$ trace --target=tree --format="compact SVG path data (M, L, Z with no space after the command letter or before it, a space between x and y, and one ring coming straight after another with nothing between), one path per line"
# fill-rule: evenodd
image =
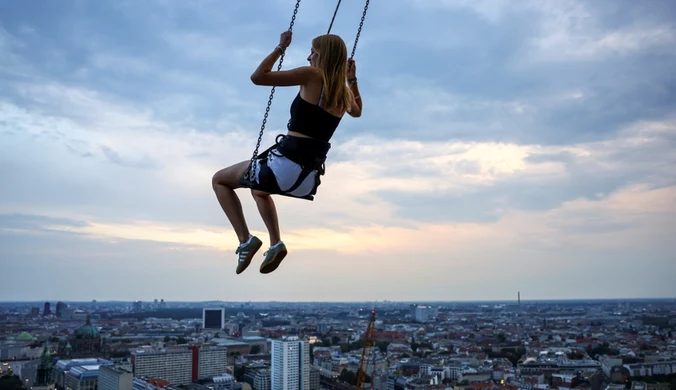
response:
M331 341L334 346L335 345L339 345L340 343L340 337L335 335L331 338Z
M260 346L261 345L254 345L251 347L250 354L254 355L259 354L261 349Z
M244 366L236 366L234 370L234 375L233 375L238 382L241 382L243 378L246 373L246 367Z
M391 342L385 341L376 341L376 345L380 350L382 353L386 353L387 352L387 348L390 343Z
M11 374L7 374L0 377L0 390L25 390L23 385L19 376Z
M341 372L339 376L339 379L346 382L351 385L356 385L356 382L357 378L355 373L344 368Z

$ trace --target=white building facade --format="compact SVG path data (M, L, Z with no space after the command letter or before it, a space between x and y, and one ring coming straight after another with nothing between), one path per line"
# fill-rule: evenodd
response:
M272 340L271 363L271 390L310 390L310 347L309 342L300 339L296 336L287 336L279 340Z

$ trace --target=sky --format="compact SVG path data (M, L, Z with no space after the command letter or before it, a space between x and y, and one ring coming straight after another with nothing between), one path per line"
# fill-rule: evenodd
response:
M246 273L235 275L237 240L211 189L211 176L221 168L252 157L270 88L252 85L249 76L289 26L295 0L244 2L208 0L22 1L0 0L0 296L3 300L141 300L326 301L515 299L519 290L523 299L676 297L676 51L676 4L671 0L619 1L399 0L371 1L354 58L364 107L362 118L344 118L334 137L321 187L314 201L276 197L283 237L290 254L273 274L258 273L269 239L249 192L238 190L251 230L265 242ZM312 37L326 33L336 2L303 0L300 5L283 68L306 65ZM277 88L261 146L266 149L285 128L290 104L298 88ZM351 51L364 5L363 0L342 1L332 32L341 35Z

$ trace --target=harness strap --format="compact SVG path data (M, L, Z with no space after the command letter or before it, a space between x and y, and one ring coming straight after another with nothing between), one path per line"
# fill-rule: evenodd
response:
M289 194L298 188L309 175L312 171L305 168L304 167L301 173L294 184L293 183L292 187L287 190L282 192L286 194Z

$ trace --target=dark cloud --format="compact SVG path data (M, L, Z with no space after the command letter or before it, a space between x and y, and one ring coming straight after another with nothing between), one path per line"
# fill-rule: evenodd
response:
M400 1L386 7L371 4L357 53L361 88L366 106L363 118L344 121L336 136L336 143L364 132L427 140L485 140L524 143L563 144L600 139L637 119L659 119L676 107L675 55L668 45L646 45L639 41L637 49L554 61L532 59L539 56L531 41L556 30L589 38L588 44L597 44L604 34L632 32L663 26L673 32L675 7L667 0L644 5L633 1L581 3L591 16L576 22L575 28L562 24L556 25L535 7L520 6L496 8L497 17L490 19L468 7ZM269 89L253 86L248 77L264 54L273 43L292 13L292 4L277 1L262 9L253 5L205 3L197 8L151 1L140 5L133 2L101 3L67 2L57 8L49 4L37 11L21 3L0 5L2 25L22 43L12 47L12 54L20 55L43 78L56 78L66 83L99 89L152 108L160 119L211 132L224 120L235 120L253 131L260 123ZM324 5L302 4L296 23L294 45L300 56L309 40L327 27L331 12ZM357 2L342 5L334 30L343 35L350 49L363 4ZM295 89L278 89L268 127L283 129ZM573 88L585 91L584 99L556 99ZM258 19L242 28L238 14L255 11ZM25 24L35 28L35 34L20 34ZM229 38L235 31L246 35L246 41ZM305 63L305 58L290 56L286 62ZM525 105L522 112L514 111L518 105Z
M534 154L530 155L525 158L525 162L534 163L541 163L554 162L570 164L573 163L576 158L574 154L566 151L559 151L561 152L551 153Z
M107 146L101 146L100 148L107 160L117 165L125 167L146 169L151 168L158 168L157 164L151 160L145 157L139 159L133 160L121 157L118 152L111 148Z

